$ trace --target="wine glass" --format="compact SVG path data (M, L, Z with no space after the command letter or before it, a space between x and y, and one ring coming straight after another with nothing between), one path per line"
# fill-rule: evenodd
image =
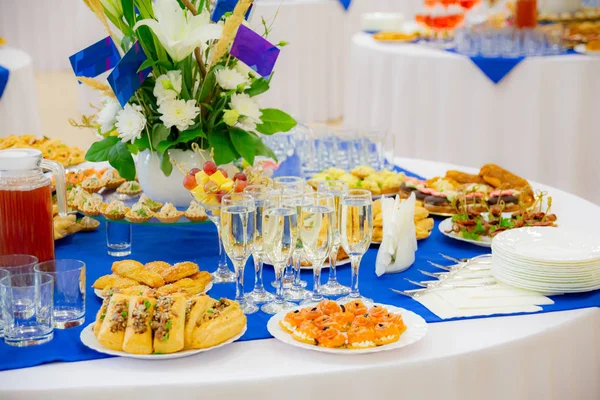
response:
M306 293L306 292L303 288L307 286L307 282L301 280L300 269L300 260L299 253L295 252L292 262L287 267L283 279L284 288L293 290L291 294L297 300L303 299ZM297 193L302 193L306 185L306 181L302 178L293 176L283 176L279 177L276 177L273 182L274 188L281 190L284 194ZM277 281L272 282L272 286L276 287ZM298 244L301 248L301 243Z
M365 302L372 303L372 300L361 296L359 290L359 268L362 257L367 250L371 242L373 229L372 200L371 192L361 189L353 189L348 191L341 201L341 217L340 224L341 242L344 249L350 257L352 266L352 281L351 290L348 296L337 300L341 302L349 302L359 299Z
M222 203L220 220L223 245L227 254L233 263L236 274L236 291L235 300L239 303L241 308L245 314L251 314L258 311L258 307L251 301L247 301L244 297L244 267L254 247L256 231L256 210L253 198L247 194L239 193L234 193L223 196Z
M262 305L261 310L268 314L275 314L295 306L295 304L286 301L283 295L283 276L284 270L290 259L297 244L298 236L298 221L297 208L291 200L291 198L280 194L276 194L269 197L265 203L263 213L263 248L264 254L269 260L274 267L278 285L275 301Z
M320 291L321 270L324 262L330 254L334 239L335 207L334 196L327 193L312 193L304 196L301 213L298 221L299 227L299 235L303 244L303 250L306 257L312 263L314 281L312 295L300 304L306 304L317 303L323 300L324 298Z
M255 270L255 282L253 291L247 294L245 297L256 304L266 303L273 300L275 296L265 290L263 282L263 266L264 256L263 243L262 216L265 203L268 197L273 193L273 189L263 185L251 185L244 188L244 193L252 197L256 207L256 236L254 244L254 248L252 253Z
M334 199L333 243L331 248L331 252L329 258L330 262L329 277L328 282L320 287L320 293L329 296L334 296L345 295L350 292L350 288L340 284L337 280L336 267L338 251L341 244L341 232L340 228L341 214L341 205L343 196L348 192L348 186L347 182L338 180L321 181L318 190L319 193L327 193L332 195Z

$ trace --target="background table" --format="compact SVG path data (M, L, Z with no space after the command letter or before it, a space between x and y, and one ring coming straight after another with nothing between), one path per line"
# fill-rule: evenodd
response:
M0 372L0 398L15 399L35 399L43 392L44 399L104 399L113 396L150 400L163 398L194 399L199 397L226 399L279 399L334 398L363 399L367 397L465 400L496 399L596 399L600 397L600 383L597 378L600 373L600 311L596 308L554 313L461 321L430 324L428 335L420 342L402 350L362 356L335 356L305 351L285 345L273 339L238 343L216 351L188 358L159 362L149 362L120 358L74 363L53 364L27 369ZM562 191L535 184L552 192L562 225L591 231L600 217L600 207ZM431 177L458 166L417 160L399 159L398 165L421 175Z
M519 174L577 194L600 204L600 186L592 183L597 181L598 150L600 146L598 131L598 106L600 102L600 57L566 56L527 58L496 86L466 57L416 45L377 43L367 34L356 34L353 39L349 81L344 105L345 125L362 127L382 127L394 133L396 154L462 164L478 167L489 162L495 162Z

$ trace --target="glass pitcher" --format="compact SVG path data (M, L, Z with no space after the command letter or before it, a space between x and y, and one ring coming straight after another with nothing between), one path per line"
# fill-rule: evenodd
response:
M59 215L66 216L67 210L65 176L64 168L58 163L42 159L42 154L39 150L31 149L10 149L0 151L0 255L17 254L28 254L36 256L40 262L51 260L55 260L51 180L43 173L43 169L50 170L55 178L56 190Z

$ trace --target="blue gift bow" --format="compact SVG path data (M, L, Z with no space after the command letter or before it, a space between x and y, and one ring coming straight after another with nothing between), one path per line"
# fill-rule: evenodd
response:
M69 57L72 68L76 77L84 77L93 78L115 67L118 63L121 57L111 37L107 36L99 41Z
M277 47L273 45L267 40L246 26L243 25L239 27L235 40L229 53L246 64L264 78L269 76L272 72L280 51Z
M212 14L211 19L214 22L218 22L222 18L225 13L229 12L233 12L234 9L238 2L238 0L217 0L215 7ZM253 5L251 5L246 14L245 18L248 20L251 14L252 8L253 10Z
M121 106L125 106L138 88L140 87L151 71L151 66L137 73L139 68L147 58L138 42L136 42L128 52L123 57L115 67L108 77L108 81L118 100Z
M0 99L1 99L7 84L9 78L10 72L9 70L1 66L0 67Z

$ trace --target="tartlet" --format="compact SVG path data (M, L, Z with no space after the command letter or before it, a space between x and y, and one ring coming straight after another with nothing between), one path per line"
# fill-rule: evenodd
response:
M151 211L155 212L159 211L162 207L164 203L157 202L149 198L146 194L142 194L139 199L138 202L144 205L150 209Z
M87 216L84 216L79 222L79 223L81 227L81 231L87 232L96 230L100 224L100 222L94 219Z
M167 202L161 209L159 212L154 215L158 220L164 223L174 223L178 221L184 214L184 212L177 210L173 204Z
M86 191L90 193L95 193L102 189L105 185L105 182L97 177L96 175L93 175L88 178L82 182L81 187Z
M190 205L184 214L187 219L193 222L200 222L205 221L209 218L203 207L198 204L197 202L192 200L190 203Z
M126 220L133 223L143 223L148 221L154 216L154 212L153 212L147 207L139 203L133 204L133 206L125 216Z
M81 205L80 204L79 210L86 215L91 216L97 216L101 214L103 206L103 201L102 196L96 194L92 194L89 198L85 199Z
M129 210L122 201L117 200L113 200L110 204L103 206L102 214L108 219L113 220L122 220L128 212Z
M126 181L125 179L121 177L117 170L114 170L110 169L106 171L105 171L101 178L105 183L105 187L109 189L115 189L117 188Z
M76 186L69 191L67 198L67 203L70 208L77 210L82 206L84 201L88 199L92 195L80 186Z
M351 174L357 177L362 180L369 176L374 174L376 173L375 169L369 166L362 165L355 168L351 170Z
M117 188L117 192L122 194L131 195L136 195L142 192L142 190L141 186L138 182L134 181L128 181L123 183Z

